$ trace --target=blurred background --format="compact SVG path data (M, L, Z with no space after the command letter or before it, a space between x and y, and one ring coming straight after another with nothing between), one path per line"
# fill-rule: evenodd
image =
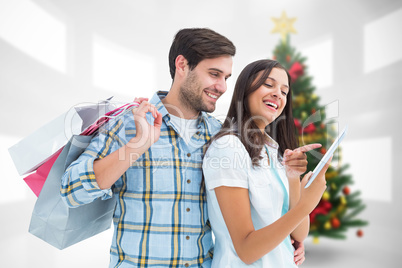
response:
M272 17L279 18L284 10L290 18L298 18L293 25L298 34L291 34L291 44L307 57L308 73L314 78L312 82L323 106L336 103L336 116L339 126L349 125L349 132L343 143L343 162L351 164L349 171L355 182L350 188L362 191L362 198L367 207L358 217L369 222L362 237L356 236L356 229L350 229L346 240L321 239L317 245L309 238L306 242L306 260L302 267L398 267L399 246L402 236L400 229L402 222L402 198L399 192L402 186L399 176L398 166L402 159L398 152L402 149L400 134L401 97L402 53L402 0L362 0L340 1L317 0L281 1L259 0L241 1L225 0L219 1L171 0L161 1L113 0L0 0L0 116L2 123L0 131L0 165L3 173L0 190L0 250L2 267L108 267L112 232L108 231L61 251L56 249L28 233L29 221L36 198L16 170L7 149L46 123L80 103L95 102L113 96L115 101L128 102L137 97L151 97L156 90L169 90L171 82L168 65L168 51L174 35L179 29L189 27L208 27L230 38L238 49L234 59L233 76L228 81L228 91L219 101L214 115L222 119L227 111L236 77L246 64L258 59L271 57L281 35L270 33L275 26Z

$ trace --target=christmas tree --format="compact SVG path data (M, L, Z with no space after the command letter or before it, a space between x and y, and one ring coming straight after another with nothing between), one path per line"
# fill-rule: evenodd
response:
M275 23L275 27L272 32L281 34L281 40L274 50L273 58L279 62L288 70L291 77L291 85L293 97L293 113L300 146L312 143L320 143L324 146L319 151L323 155L335 139L338 133L337 133L334 122L326 120L324 107L320 106L319 102L320 98L314 93L315 88L312 84L312 77L307 74L306 58L296 51L290 44L289 33L296 33L293 24L296 19L287 17L285 11L280 18L271 18ZM320 202L310 215L310 235L314 237L314 242L318 243L318 237L323 236L333 238L346 238L345 233L349 227L360 227L366 225L368 222L355 218L365 207L361 200L359 191L352 192L349 185L353 183L352 176L345 173L349 165L341 165L341 149L340 147L334 155L332 162L338 164L330 166L326 173L326 178L328 186L322 197ZM308 166L307 170L313 170L320 160L317 156L317 152L308 153ZM362 230L357 230L357 236L363 236Z

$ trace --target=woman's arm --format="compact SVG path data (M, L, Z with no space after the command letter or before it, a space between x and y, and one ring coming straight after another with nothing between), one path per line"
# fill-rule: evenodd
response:
M259 230L255 230L252 222L251 215L249 196L248 190L243 188L221 186L215 189L216 196L224 219L230 234L236 252L240 259L246 264L250 264L256 261L272 250L282 242L296 227L304 217L306 213L301 209L295 209L291 210L275 222L268 226Z
M301 183L299 177L294 177L296 178L288 178L289 182L289 210L295 207L298 202L300 198L300 193ZM308 215L304 217L304 218L300 223L291 233L292 238L298 241L304 241L304 239L308 236L310 224L309 226L309 217Z
M311 172L305 175L301 184L302 192L299 201L283 216L273 223L263 228L255 231L251 217L249 195L248 190L244 188L222 186L215 188L215 193L224 219L237 254L244 263L250 264L256 261L279 245L305 218L314 208L319 201L326 187L325 174L324 168L314 182L306 190L304 187L311 175Z
M300 189L301 185L300 180L300 175L306 171L307 167L307 157L305 153L311 150L316 149L321 147L321 144L316 143L314 144L310 144L297 148L294 150L285 150L284 155L284 159L283 163L286 168L286 174L288 178L289 184L289 209L293 208L298 202L300 198ZM291 233L292 238L298 241L303 241L308 235L310 224L308 214L300 223L298 227Z

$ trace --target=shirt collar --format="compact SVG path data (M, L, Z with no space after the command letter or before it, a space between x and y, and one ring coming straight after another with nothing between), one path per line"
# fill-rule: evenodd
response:
M265 134L265 135L267 139L266 144L271 147L275 149L278 149L279 148L279 144L266 133Z
M162 117L165 117L168 113L168 112L161 100L165 98L168 93L167 91L159 91L154 94L149 102L154 105L157 109L162 115Z

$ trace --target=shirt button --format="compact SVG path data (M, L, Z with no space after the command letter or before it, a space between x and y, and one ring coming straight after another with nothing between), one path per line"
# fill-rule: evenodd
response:
M190 208L186 208L186 211L189 212L190 212Z
M190 184L191 182L190 178L189 180L188 178L187 183Z
M186 236L186 240L189 240L191 238L188 236Z
M185 263L185 267L189 267L189 264L187 263Z
M187 156L190 157L191 155L191 153L187 153Z

